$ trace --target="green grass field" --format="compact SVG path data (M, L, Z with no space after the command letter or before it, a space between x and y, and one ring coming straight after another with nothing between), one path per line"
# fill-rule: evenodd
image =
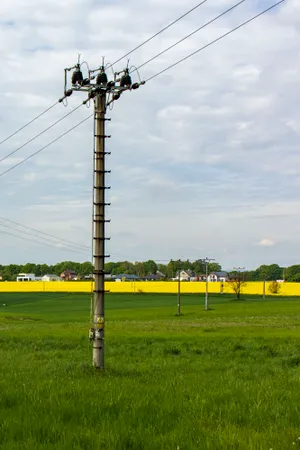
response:
M238 303L225 296L210 297L212 310L205 312L203 295L182 296L182 317L177 317L176 295L107 295L106 308L106 372L95 371L91 366L92 353L88 338L90 301L88 294L0 294L0 450L172 450L212 449L279 450L300 448L300 304L300 298L273 298L265 300L250 297Z

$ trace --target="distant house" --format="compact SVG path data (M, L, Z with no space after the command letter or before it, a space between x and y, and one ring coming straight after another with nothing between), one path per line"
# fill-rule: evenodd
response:
M94 275L92 274L90 274L85 276L84 275L83 280L93 280L94 279Z
M21 282L26 281L24 282L31 281L35 281L36 279L35 274L31 273L19 273L16 280L19 282Z
M198 281L206 281L206 274L200 274L196 276L197 280Z
M2 275L0 273L0 281L4 280L3 279Z
M159 275L161 279L162 278L165 278L166 275L161 272L162 271L157 270L156 275Z
M186 270L181 270L180 273L180 280L183 281L190 281L190 280L195 278L195 272L192 271L188 269ZM178 272L177 274L177 280L178 278Z
M155 281L160 280L166 276L161 273L156 272L158 273L154 274L154 273L148 275L144 277L142 277L143 280L148 281Z
M78 275L75 271L71 270L64 270L66 271L62 272L60 276L63 280L68 281L76 280L78 276Z
M45 282L56 281L61 281L61 278L59 277L55 274L46 274L40 279Z
M219 272L214 272L210 274L209 273L208 280L210 282L226 282L228 279L228 273L223 271Z
M105 280L110 280L114 281L116 277L116 276L109 273L106 273L104 276Z
M117 274L115 277L115 281L134 281L139 280L139 277L137 275L129 274Z

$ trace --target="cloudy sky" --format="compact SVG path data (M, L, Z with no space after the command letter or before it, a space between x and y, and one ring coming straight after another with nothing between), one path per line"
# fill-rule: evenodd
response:
M106 211L111 220L106 232L112 238L106 247L113 260L131 260L183 258L195 259L208 256L220 262L226 270L238 265L251 268L270 263L286 265L300 262L300 160L299 155L300 119L300 4L298 0L287 0L279 7L179 65L150 81L139 90L125 93L109 113L108 133L113 136L107 145L111 154L106 164L112 171L106 181L111 187L107 198L113 205ZM55 102L63 94L63 69L76 63L78 53L93 67L100 66L102 55L109 62L113 62L198 3L197 0L126 0L50 0L3 0L0 5L1 86L0 91L0 141ZM30 160L0 178L0 264L35 262L54 263L63 260L85 261L91 259L91 187L93 124L90 120ZM274 3L276 0L247 0L238 8L141 69L141 78L146 79L233 28ZM138 66L234 4L236 0L208 0L204 5L130 56L130 63ZM84 93L71 97L67 108L60 104L24 130L0 145L0 159L46 128L84 100ZM20 151L0 163L1 173L38 149L92 113L92 104L90 110L84 106ZM22 228L3 219L8 219L87 247L87 252L79 253L32 231L29 237ZM118 71L126 65L126 58L114 67ZM44 241L48 246L29 241L29 239Z

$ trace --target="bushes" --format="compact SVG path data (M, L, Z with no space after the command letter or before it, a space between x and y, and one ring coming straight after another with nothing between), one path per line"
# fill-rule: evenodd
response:
M281 289L281 286L279 282L275 281L271 282L268 288L269 292L272 294L279 294Z

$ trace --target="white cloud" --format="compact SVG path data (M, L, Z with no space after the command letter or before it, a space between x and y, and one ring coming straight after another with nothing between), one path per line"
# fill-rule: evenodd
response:
M297 262L300 248L297 226L299 219L299 137L300 131L299 92L300 52L298 44L300 35L300 5L298 0L290 0L268 15L260 18L166 73L150 81L138 91L124 94L109 114L108 133L113 136L106 146L111 153L106 166L113 171L106 178L112 189L107 195L113 206L107 211L113 222L106 229L112 239L107 248L113 255L122 254L129 259L212 256L228 268L237 264L252 266L274 261L281 264ZM0 4L0 23L1 75L0 141L58 99L63 94L63 68L75 64L78 53L94 67L99 66L103 54L112 62L193 6L194 1L178 2L144 0L142 9L138 0L103 2L88 0L67 0L63 4L57 0L30 1L12 0ZM91 242L92 126L91 120L0 180L0 206L2 215L30 226L86 244ZM140 70L144 80L272 4L270 0L262 2L248 2ZM139 65L233 4L227 0L212 0L130 56L130 63ZM35 260L55 261L67 257L62 250L32 246L12 239L4 244L0 240L1 263ZM0 147L0 159L78 105L84 96L74 93L66 110L61 104ZM0 165L1 172L43 146L92 112L83 107ZM127 64L125 60L116 65L116 70ZM263 238L271 230L272 238Z
M266 238L262 239L259 243L260 246L265 247L272 247L277 243L271 239Z

